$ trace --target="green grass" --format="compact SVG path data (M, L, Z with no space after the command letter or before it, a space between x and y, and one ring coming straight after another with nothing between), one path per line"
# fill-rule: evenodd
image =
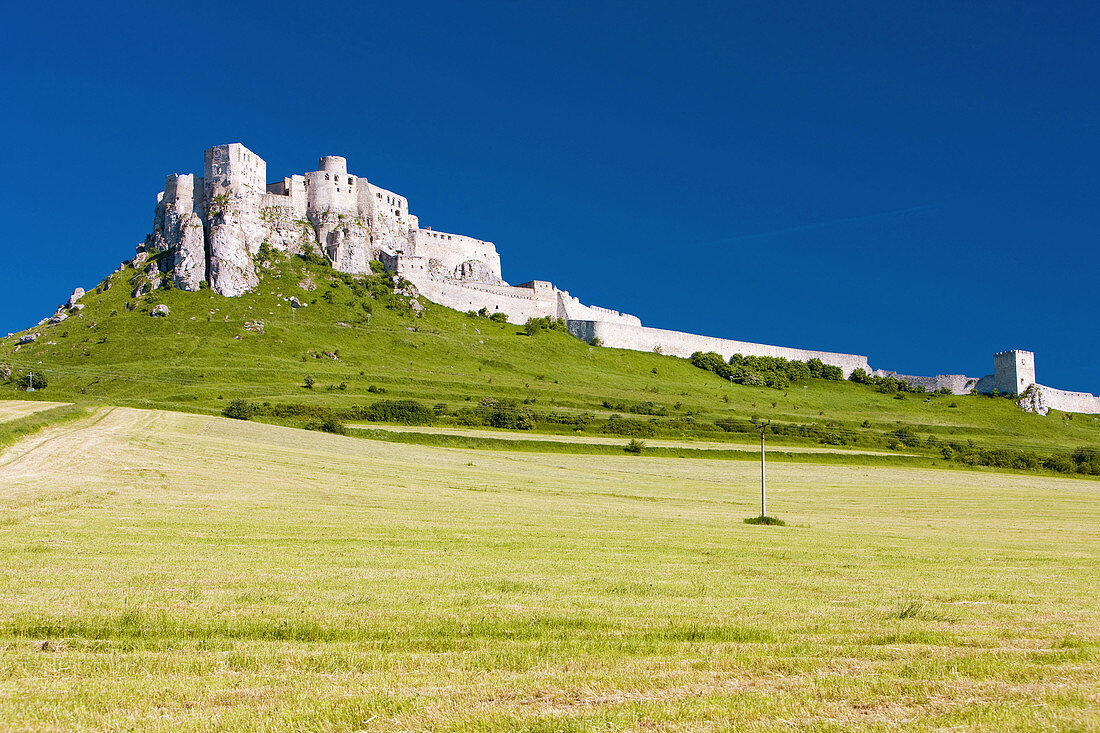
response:
M27 415L6 420L0 422L0 451L13 445L21 439L33 435L48 426L73 421L86 416L89 412L88 408L82 405L59 405L59 406L37 411Z
M1089 416L1056 414L1046 417L1026 414L1006 399L909 395L900 400L860 385L815 380L783 391L729 384L681 359L649 353L590 347L566 334L547 332L527 337L518 326L494 323L430 304L419 319L382 288L383 278L374 276L366 289L320 265L278 257L255 292L239 298L159 290L139 300L130 299L132 270L112 275L109 290L87 294L83 311L58 325L37 327L43 338L16 350L15 338L0 339L0 362L46 374L51 382L38 398L158 408L213 414L233 399L344 409L382 399L415 399L453 412L489 397L517 400L538 411L591 412L597 419L586 432L597 431L611 413L602 402L656 403L670 412L659 420L662 433L751 444L752 435L724 433L713 422L757 416L779 423L814 425L823 434L866 447L882 447L883 437L904 428L918 435L920 446L899 447L900 452L933 451L926 439L1031 450L1045 454L1100 445L1100 426ZM818 440L773 435L773 444L812 444ZM147 312L159 302L171 306L168 318L151 318ZM300 296L310 306L294 312L284 298ZM256 319L265 322L262 335L244 327ZM538 429L570 434L571 428L542 424ZM307 275L318 286L313 291L298 287ZM10 386L0 388L0 396L24 396ZM308 376L316 380L312 390L302 387Z
M906 467L777 462L769 468L769 507L789 523L783 532L748 526L741 519L758 511L758 467L752 462L448 448L358 439L215 417L118 408L46 430L0 463L0 729L48 731L217 731L998 730L1096 730L1100 723L1096 697L1100 668L1100 485L1086 480Z

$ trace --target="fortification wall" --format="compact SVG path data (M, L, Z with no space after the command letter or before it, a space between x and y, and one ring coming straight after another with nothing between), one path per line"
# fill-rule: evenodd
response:
M568 321L589 321L614 322L641 327L641 322L638 317L611 309L595 306L586 306L566 291L559 291L559 310L558 317Z
M364 179L359 179L358 200L358 209L360 214L370 225L372 233L372 244L375 250L392 255L407 248L410 230L419 228L417 218L408 213L408 201L394 193L371 184Z
M425 229L418 229L409 232L409 245L406 253L414 256L427 258L431 272L438 277L464 279L472 279L489 282L502 281L500 258L494 244L467 236ZM477 267L471 267L467 263L477 263Z
M598 337L605 346L643 351L658 351L664 354L686 357L697 351L720 353L726 359L735 354L758 356L783 357L793 360L807 361L816 357L825 363L840 367L847 378L857 367L871 372L866 356L798 349L743 342L621 323L597 321L569 321L570 331L583 340L588 341Z
M1090 393L1066 391L1039 385L1043 401L1048 408L1066 412L1093 414L1100 414L1100 396L1095 396Z
M489 313L504 312L511 323L522 324L531 318L557 317L558 301L556 294L551 297L538 297L533 290L527 288L424 277L416 277L415 273L410 279L424 297L431 301L459 311L477 311L485 307Z
M928 391L932 392L947 388L952 394L962 395L971 393L979 380L975 378L971 378L961 374L949 375L937 375L933 377L929 377L900 374L896 372L883 370L875 370L872 375L882 377L891 377L903 381L912 386L922 386Z

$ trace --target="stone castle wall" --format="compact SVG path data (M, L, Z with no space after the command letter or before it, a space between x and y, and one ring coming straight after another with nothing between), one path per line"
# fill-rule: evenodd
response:
M1037 384L1047 408L1072 413L1100 414L1100 397L1090 393L1066 391Z
M903 381L912 386L923 386L929 393L945 389L956 395L962 395L972 393L980 380L960 374L948 375L937 375L933 377L906 375L891 371L878 369L871 374L880 377L891 377Z
M686 357L698 351L718 353L728 360L733 354L757 356L783 357L792 360L807 361L815 358L842 369L846 378L858 367L870 372L867 356L797 349L738 341L620 323L597 321L569 321L570 331L579 338L589 342L598 337L604 346L644 351L658 351L663 354Z

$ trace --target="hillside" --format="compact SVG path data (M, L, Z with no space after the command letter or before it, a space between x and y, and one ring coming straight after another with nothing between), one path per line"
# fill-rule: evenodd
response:
M757 440L753 421L771 421L774 443L885 448L938 456L945 443L991 449L1019 449L1044 455L1100 446L1100 429L1092 417L1055 414L1045 417L1024 413L1011 400L972 395L881 394L869 386L815 379L780 390L729 383L685 360L658 354L592 347L565 333L546 329L529 336L522 327L464 314L426 302L418 315L407 297L393 293L391 279L382 273L360 278L332 271L322 260L275 254L255 291L236 298L161 289L134 298L135 270L116 272L82 298L83 309L59 324L34 327L38 341L18 346L19 334L0 340L0 363L12 366L15 376L33 370L49 384L32 395L19 391L15 379L0 388L0 395L220 413L228 402L242 397L265 412L260 418L303 424L318 410L348 411L381 400L417 400L441 414L437 422L458 424L487 397L503 402L503 408L529 413L539 431L676 437L747 443ZM161 303L170 309L166 317L151 317L150 312ZM292 308L290 297L299 298L305 307ZM625 419L608 424L614 414Z

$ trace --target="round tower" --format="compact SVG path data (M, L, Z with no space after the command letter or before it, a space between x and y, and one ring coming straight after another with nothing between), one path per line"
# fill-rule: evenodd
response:
M319 169L325 172L346 175L347 171L346 159L341 156L322 156L319 162Z

